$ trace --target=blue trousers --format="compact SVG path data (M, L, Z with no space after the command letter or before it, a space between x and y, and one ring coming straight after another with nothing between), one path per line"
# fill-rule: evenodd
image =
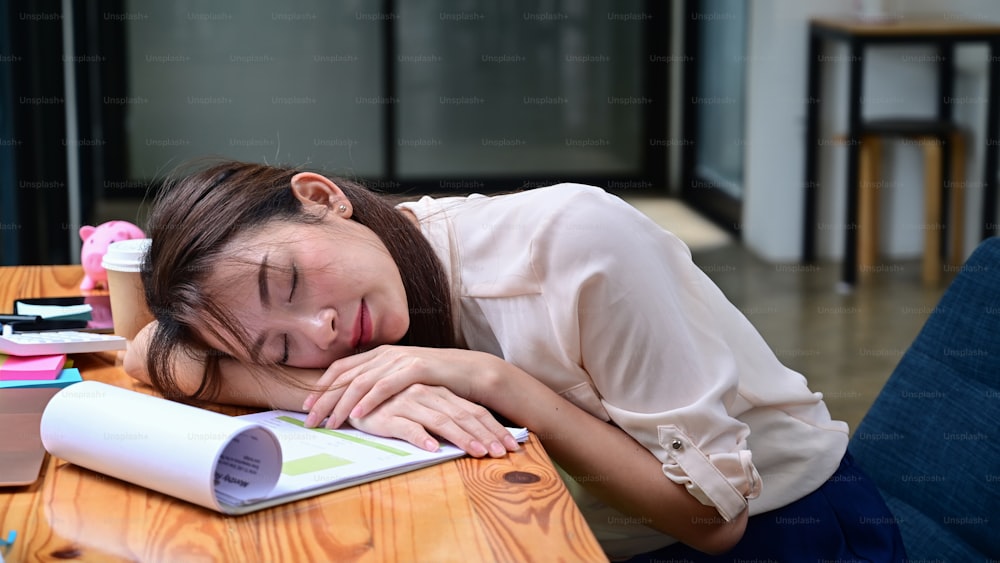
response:
M874 484L855 464L848 452L842 460L837 472L819 489L786 506L750 517L743 538L732 550L721 556L710 556L679 543L628 559L630 563L767 561L777 563L789 563L830 561L847 562L901 562L907 559L897 523Z

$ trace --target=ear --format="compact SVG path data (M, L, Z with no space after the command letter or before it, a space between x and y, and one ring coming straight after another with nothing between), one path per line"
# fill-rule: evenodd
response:
M291 178L290 187L296 197L307 207L314 205L318 205L335 210L337 214L345 218L350 218L352 211L351 203L341 189L333 181L326 177L312 172L301 172Z

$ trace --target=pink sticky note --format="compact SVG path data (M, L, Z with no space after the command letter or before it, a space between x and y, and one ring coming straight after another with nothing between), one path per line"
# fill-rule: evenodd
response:
M59 355L35 356L27 356L21 357L0 355L0 380L10 381L15 380L50 380L58 378L61 371L66 361L66 354Z

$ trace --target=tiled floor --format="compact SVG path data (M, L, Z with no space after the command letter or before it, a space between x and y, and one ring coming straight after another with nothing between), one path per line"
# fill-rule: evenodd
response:
M927 287L921 282L919 261L885 263L885 273L876 274L850 292L838 291L839 263L797 264L770 264L761 261L737 242L724 247L694 254L695 260L754 324L785 364L805 375L812 389L822 392L834 418L846 421L853 432L898 362L939 300L947 279L938 287Z

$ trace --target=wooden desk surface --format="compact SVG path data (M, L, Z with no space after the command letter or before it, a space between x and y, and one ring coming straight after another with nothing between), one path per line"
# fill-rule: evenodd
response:
M29 487L0 488L0 539L13 529L18 534L7 562L64 559L100 561L471 561L608 561L538 441L531 437L521 450L502 459L463 458L421 470L243 516L226 516L48 457L39 480ZM9 312L14 298L78 295L82 271L78 266L0 267L0 312ZM85 379L97 380L150 394L150 388L129 378L121 368L118 353L99 353L73 356Z

